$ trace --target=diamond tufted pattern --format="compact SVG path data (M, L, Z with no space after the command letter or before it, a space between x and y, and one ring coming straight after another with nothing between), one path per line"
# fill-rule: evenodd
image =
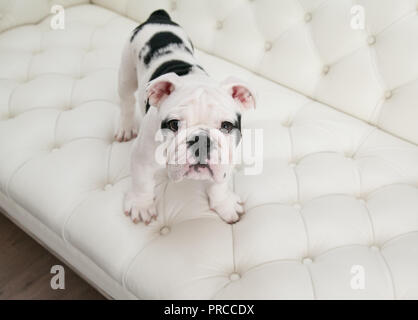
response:
M279 2L254 1L203 1L193 10L194 1L166 2L122 1L114 2L96 1L114 11L95 5L81 5L66 9L66 30L50 30L49 17L38 24L17 27L0 34L0 203L12 217L66 259L97 286L115 298L270 298L285 299L368 298L397 299L418 297L418 147L405 139L417 142L416 84L411 80L418 75L413 55L416 38L407 40L407 34L416 34L417 17L407 0L388 16L378 14L366 27L375 38L369 39L366 31L354 32L345 27L337 14L349 12L351 1L300 1L300 5L285 1ZM249 177L238 170L233 181L234 188L244 201L246 213L240 222L232 226L224 223L210 209L201 182L168 183L162 173L157 181L159 219L148 226L132 224L122 213L122 199L130 184L129 161L130 143L116 143L113 137L119 102L116 89L118 67L122 46L129 32L138 23L116 12L142 20L157 6L168 7L188 29L200 49L196 54L210 74L219 79L233 74L253 84L259 94L259 109L244 116L243 125L249 128L263 128L263 172ZM364 267L365 288L357 291L351 287L353 265ZM385 40L399 42L394 49L379 52L378 46L386 46ZM324 37L326 24L333 26L333 38ZM307 35L317 49L305 48ZM275 80L296 90L289 89L266 78ZM335 45L342 36L345 45ZM409 40L408 50L401 46ZM269 13L279 15L274 20ZM259 28L252 28L256 20Z
M418 87L418 65L415 61L418 54L418 1L374 0L280 0L235 0L226 2L222 0L198 1L189 0L167 1L127 0L115 2L110 0L93 0L93 2L108 7L138 21L144 21L153 8L163 7L184 26L197 46L206 52L226 59L311 97L337 109L366 121L384 130L413 142L418 143L417 115ZM359 16L354 9L359 6L364 8L360 28L352 29L352 22Z
M10 29L17 26L33 23L37 23L51 13L56 13L55 7L63 7L63 8L90 2L87 0L31 0L30 4L25 0L2 0L0 3L0 32Z

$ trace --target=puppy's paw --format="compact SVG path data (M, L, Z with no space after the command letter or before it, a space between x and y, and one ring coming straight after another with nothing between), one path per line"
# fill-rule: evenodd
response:
M157 213L153 197L153 195L129 192L125 195L124 204L124 211L125 215L130 216L134 223L138 223L139 221L143 221L147 226L152 220L157 218Z
M128 141L132 139L137 137L138 133L138 121L134 118L125 119L121 117L119 121L118 127L114 136L116 140L120 142L124 141Z
M222 199L210 198L210 208L216 212L217 212L220 217L227 223L232 224L240 220L240 215L244 214L244 209L241 200L239 196L232 192L228 192L227 197Z

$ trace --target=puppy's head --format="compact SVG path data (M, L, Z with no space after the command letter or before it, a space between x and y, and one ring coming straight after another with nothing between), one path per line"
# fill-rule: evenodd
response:
M205 76L188 75L180 77L174 73L168 73L150 82L147 87L147 96L150 105L157 108L161 123L161 128L167 148L166 153L166 163L169 177L176 182L184 178L195 179L208 179L221 182L228 178L232 167L233 153L241 138L241 112L255 108L255 98L253 92L241 81L234 78L229 78L221 83L217 83Z

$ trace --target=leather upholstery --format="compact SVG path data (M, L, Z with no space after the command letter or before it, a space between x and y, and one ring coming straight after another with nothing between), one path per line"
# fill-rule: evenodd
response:
M0 32L22 25L36 23L40 21L51 13L56 13L54 6L70 7L71 6L90 2L87 0L32 0L29 2L26 0L2 0L0 3Z
M418 0L397 1L393 0L341 0L337 1L325 0L235 0L231 1L217 0L194 1L190 0L168 1L126 0L122 1L102 0L92 2L108 7L138 21L144 21L152 10L161 7L167 9L174 18L182 24L198 48L206 52L226 59L319 101L359 118L405 139L418 143L417 113L418 87L418 64L416 58L418 54ZM359 15L355 9L358 4L364 8L364 29L352 29L351 24Z
M316 70L317 60L298 56L297 43L307 26L299 20L299 13L289 1L288 14L281 11L276 28L286 30L288 25L294 25L283 38L282 49L289 50L287 64L280 58L285 52L280 50L272 57L277 42L265 53L265 36L251 34L251 24L243 24L242 34L228 29L214 43L209 36L217 30L208 31L218 14L229 12L231 4L217 5L202 18L192 10L189 17L180 8L183 1L178 3L178 14L183 13L186 27L195 19L196 29L190 35L199 48L197 56L211 75L220 80L232 74L254 85L259 95L258 109L243 118L243 127L263 128L264 168L260 175L248 176L239 171L233 181L235 190L244 199L246 212L240 223L230 226L209 210L203 184L196 182L168 183L162 174L158 187L158 220L148 226L132 224L122 213L123 193L130 187L129 154L131 143L118 143L113 140L119 101L116 89L118 67L122 45L137 22L117 13L126 7L119 1L113 11L94 5L81 5L66 9L66 30L50 30L48 18L38 24L17 27L0 34L0 205L49 246L70 259L70 263L110 295L119 298L275 298L279 299L376 298L387 299L418 298L418 148L414 143L408 142L359 119L374 112L396 109L399 116L389 115L386 120L394 127L384 129L417 142L416 128L410 127L418 114L414 104L414 83L399 87L385 105L373 111L374 95L380 92L364 64L360 52L373 50L366 46L347 56L348 48L338 53L325 46L322 51L330 58L343 55L341 69L330 63L329 75L336 73L332 80L314 75L308 76L302 70ZM394 59L378 68L394 68L385 78L396 85L415 74L417 63L400 44L386 53ZM386 29L398 41L404 39L397 32L414 35L417 16L407 8L397 7L401 11L399 22ZM269 4L261 0L253 2L235 1L234 5L242 5L241 15L231 19L231 28L240 21L251 21L252 7L267 12ZM122 12L137 13L144 17L156 6L167 6L168 1L142 2ZM344 2L337 8L329 1L302 1L304 7L319 6L311 15L328 10L345 10ZM350 286L356 266L364 268L366 284L364 289L354 289ZM380 30L391 19L378 15L374 21L374 30ZM320 94L331 107L309 98ZM338 91L339 79L345 79L345 90ZM266 79L271 78L295 89L290 89ZM399 61L405 68L397 69L393 61ZM237 44L248 36L246 47ZM353 78L355 67L363 74ZM290 66L292 49L295 62ZM360 80L367 86L367 90L358 84ZM224 56L242 67L224 60Z

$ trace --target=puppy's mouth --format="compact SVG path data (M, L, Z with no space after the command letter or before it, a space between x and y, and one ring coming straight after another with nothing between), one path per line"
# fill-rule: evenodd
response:
M186 176L187 175L194 171L194 172L199 173L204 172L202 171L208 170L208 171L213 178L213 171L208 164L199 164L201 163L197 164L190 165L188 171L186 172Z
M212 180L216 182L222 182L226 179L227 175L227 171L229 170L229 166L206 163L190 164L191 163L183 165L168 165L168 172L169 178L175 182L179 182L184 178L195 180Z

